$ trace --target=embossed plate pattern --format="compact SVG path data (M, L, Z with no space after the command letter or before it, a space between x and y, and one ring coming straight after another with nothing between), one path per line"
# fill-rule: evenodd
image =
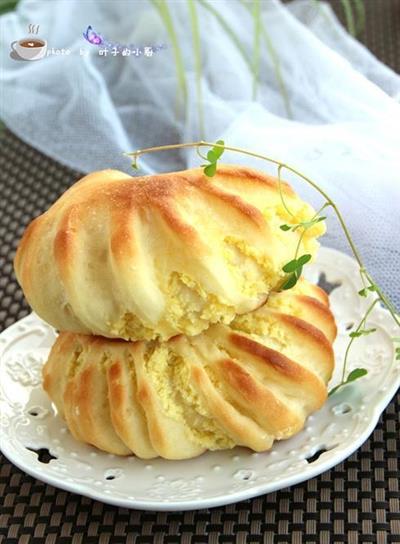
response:
M57 414L41 387L41 368L55 337L54 330L33 314L21 320L0 334L0 404L1 449L10 460L27 473L52 485L112 504L132 508L155 510L186 510L223 505L266 493L304 481L325 471L340 462L358 448L373 430L380 415L400 385L400 364L395 362L391 336L398 336L398 331L387 311L376 306L367 324L378 329L376 333L357 339L351 352L349 370L361 366L368 369L368 375L330 398L320 411L309 417L302 432L290 439L275 444L270 452L255 453L243 448L219 452L209 452L196 459L183 461L150 460L144 461L134 457L122 458L102 452L74 440ZM353 259L332 249L321 248L317 263L308 266L307 278L316 283L321 277L333 287L330 298L338 326L338 337L335 343L336 367L330 387L338 383L350 327L361 319L368 301L358 296L357 292L360 288L358 269ZM49 450L52 458L40 455L42 448Z

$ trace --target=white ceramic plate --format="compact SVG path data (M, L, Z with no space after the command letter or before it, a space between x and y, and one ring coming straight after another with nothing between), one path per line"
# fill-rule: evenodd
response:
M377 332L356 340L352 349L349 368L364 367L368 369L368 375L331 397L320 411L309 417L302 432L288 440L276 443L270 452L255 453L243 448L205 454L193 460L179 461L154 460L144 461L133 457L121 458L74 441L41 387L41 367L55 338L55 332L33 313L0 334L0 363L1 449L14 464L34 477L60 488L123 507L156 510L186 510L224 505L266 493L298 483L320 474L343 460L358 448L372 432L380 415L400 385L400 364L396 364L391 337L399 334L387 311L376 306L367 324L377 328ZM357 265L350 257L333 250L321 247L317 263L308 267L308 279L317 283L323 273L329 283L339 285L330 292L331 306L336 317L339 331L335 344L336 368L330 387L339 382L344 349L347 343L350 324L358 323L368 302L357 295L360 285ZM46 463L41 462L34 450L47 449L55 458ZM322 450L326 450L315 461L313 456Z

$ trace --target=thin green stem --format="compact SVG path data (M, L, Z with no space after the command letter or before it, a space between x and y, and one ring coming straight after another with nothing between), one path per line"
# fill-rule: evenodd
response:
M368 272L364 269L365 271L365 275L367 279L370 283L370 285L374 285L375 291L378 295L383 303L387 308L390 312L394 320L399 327L400 325L400 320L396 312L395 308L389 299L384 294L379 286L375 283L373 279Z
M281 201L283 206L290 216L294 217L294 215L289 208L286 203L283 195L282 186L281 171L284 166L280 163L277 170L278 178L278 186L280 198Z
M395 309L390 301L376 284L368 272L367 272L361 257L354 243L341 213L335 204L324 190L319 187L316 183L295 168L272 158L261 154L233 146L204 141L193 142L178 144L173 144L162 146L158 146L136 151L132 153L126 153L126 155L134 157L135 162L141 154L150 153L175 149L188 148L213 147L220 148L256 158L275 164L282 169L284 168L300 177L317 191L333 209L360 269L364 271L368 280L372 285L376 286L376 292L382 302L387 308L396 324L400 327L400 320L396 313Z
M357 37L363 31L365 27L365 23L366 15L364 1L362 0L353 0L355 8L356 15L355 30Z
M302 242L304 237L307 230L307 228L304 228L301 233L296 247L295 255L294 259L297 259L298 257L299 252L300 248Z
M322 16L327 23L332 23L331 19L328 17L326 13L323 4L319 1L321 0L312 0L313 4L315 5L322 15Z
M193 45L194 61L196 76L196 86L197 100L198 118L200 138L204 138L205 134L204 129L204 117L202 93L202 74L201 51L201 45L199 29L199 24L196 5L194 0L188 0L188 5L190 17Z
M352 345L356 337L351 337L346 349L344 358L342 376L341 383L344 383L345 380L346 370L348 359L349 353ZM356 333L359 332L366 322L367 319L370 314L375 306L379 301L381 299L377 298L372 303L367 310L364 316L357 327L354 332Z
M246 63L250 71L252 71L252 65L247 53L244 47L233 30L217 10L209 3L205 0L197 0L200 5L201 5L213 15L227 35L236 46L243 59Z
M175 29L173 21L166 0L150 0L158 12L166 28L169 35L175 60L175 64L178 82L178 86L182 95L184 107L186 107L187 97L187 87L185 71L183 60L178 38Z
M257 96L257 92L259 80L260 64L260 47L261 25L261 11L260 0L253 0L253 7L252 14L253 12L254 30L253 53L253 100L256 100Z
M276 76L280 92L283 99L284 105L288 118L291 119L293 118L293 113L291 107L289 98L285 83L282 74L280 61L277 53L273 45L272 40L264 27L263 26L261 32L265 42L270 55L273 66Z
M196 148L196 152L199 157L206 161L208 161L207 157L201 153L200 149L198 148Z
M354 17L350 0L341 0L341 2L344 12L346 21L346 25L349 32L354 38L356 34L354 19Z
M354 8L354 13L352 7L348 0L341 0L345 14L346 22L347 29L354 28L354 36L358 36L364 29L365 25L365 20L366 16L365 9L364 0L352 0ZM318 0L312 0L314 5L316 6L325 20L325 22L332 24L332 19L327 16L323 3ZM355 11L355 17L353 16ZM346 6L343 4L346 3Z
M301 245L303 239L306 232L310 227L311 229L311 225L306 225L308 226L303 226L303 229L298 241L294 258L297 259ZM329 203L324 203L324 204L314 215L310 220L310 223L319 216L319 215L324 209L330 205Z
M278 84L279 90L283 100L286 113L289 119L293 119L293 116L287 91L282 74L280 61L272 40L260 18L261 24L260 32L264 40L273 65L273 67ZM247 3L245 1L241 0L242 5L247 9L251 10L251 6Z

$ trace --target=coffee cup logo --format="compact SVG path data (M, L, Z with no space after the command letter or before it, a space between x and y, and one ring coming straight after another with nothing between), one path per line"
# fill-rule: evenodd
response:
M39 25L34 25L30 24L28 28L29 36L11 43L11 48L12 50L11 57L17 60L23 60L28 61L39 60L45 56L47 51L47 41L37 36L39 28Z

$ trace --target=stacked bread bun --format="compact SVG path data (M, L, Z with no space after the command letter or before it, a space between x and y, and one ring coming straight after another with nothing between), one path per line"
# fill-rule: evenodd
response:
M75 438L114 454L181 459L197 456L207 450L226 449L239 444L263 452L276 440L290 437L302 428L306 417L321 406L327 395L326 385L332 373L334 361L332 344L337 331L325 292L302 279L293 289L279 292L286 275L281 268L292 259L297 248L314 256L318 246L316 239L325 231L322 223L317 223L302 235L302 228L284 232L279 226L310 220L316 213L285 184L250 168L220 165L215 176L208 179L200 169L135 178L111 169L88 175L63 194L53 206L29 225L17 250L14 269L28 301L38 315L60 331L44 369L44 387Z

